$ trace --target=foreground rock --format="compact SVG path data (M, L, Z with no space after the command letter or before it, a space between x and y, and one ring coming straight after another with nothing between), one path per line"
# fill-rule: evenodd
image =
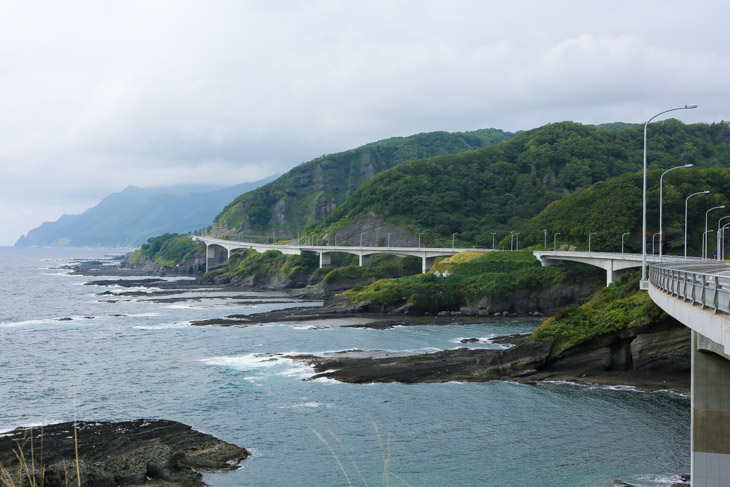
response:
M184 487L205 485L198 470L215 471L235 469L249 454L245 449L193 430L188 426L177 422L165 420L140 420L113 423L103 422L77 422L81 485L88 487L108 487L130 484L138 485L150 480L160 480ZM33 447L36 469L40 472L41 460L45 471L44 480L37 478L37 484L49 487L77 485L73 422L32 429ZM0 434L0 463L10 474L15 482L18 463L16 452L22 450L27 463L31 464L31 431L25 428L19 428L11 432ZM28 478L23 471L14 485L28 485Z

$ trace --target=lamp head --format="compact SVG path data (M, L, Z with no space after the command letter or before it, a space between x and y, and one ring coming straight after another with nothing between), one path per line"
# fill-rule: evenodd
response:
M685 105L684 109L693 109L697 108L697 105L695 104L691 105Z
M689 168L693 167L693 164L685 164L684 166L685 168Z
M711 192L708 190L706 190L701 193L703 194L708 194Z

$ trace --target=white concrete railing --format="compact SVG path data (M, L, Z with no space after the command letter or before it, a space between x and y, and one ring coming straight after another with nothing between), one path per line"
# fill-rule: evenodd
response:
M721 274L681 268L676 266L652 265L649 269L649 279L652 284L659 289L678 298L688 301L693 305L697 304L703 308L710 308L716 313L730 314L730 276ZM712 261L706 261L707 271L713 267ZM725 267L725 271L730 273L730 268ZM714 264L716 270L718 264Z

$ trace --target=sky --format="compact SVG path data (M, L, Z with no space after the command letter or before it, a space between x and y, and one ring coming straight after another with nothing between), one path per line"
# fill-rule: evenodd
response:
M417 0L105 1L101 0L56 2L0 0L0 245L12 245L20 235L46 221L81 212L129 185L144 187L188 183L233 185L283 172L323 154L339 152L388 137L439 130L466 131L492 127L514 132L566 120L589 124L621 121L642 123L663 110L695 103L699 108L670 114L686 123L730 121L730 2L697 0L565 1Z

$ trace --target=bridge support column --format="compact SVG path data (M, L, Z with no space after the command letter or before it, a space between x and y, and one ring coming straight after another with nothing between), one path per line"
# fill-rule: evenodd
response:
M424 274L428 272L433 265L435 261L435 257L425 257L425 255L422 259L422 273Z
M369 266L371 262L371 256L367 255L360 255L359 258L359 266Z
M213 245L206 245L206 274L208 271L210 266L215 264L215 250Z
M720 486L730 485L730 360L708 350L713 349L712 342L693 330L692 335L692 372L691 439L691 461L692 467L691 478L693 487Z
M331 254L329 253L320 252L319 257L320 255L320 263L319 267L322 268L331 266Z
M607 281L606 285L607 287L614 283L618 279L629 269L620 269L616 270L612 268L608 268L606 272L607 272ZM612 261L612 267L614 261Z

